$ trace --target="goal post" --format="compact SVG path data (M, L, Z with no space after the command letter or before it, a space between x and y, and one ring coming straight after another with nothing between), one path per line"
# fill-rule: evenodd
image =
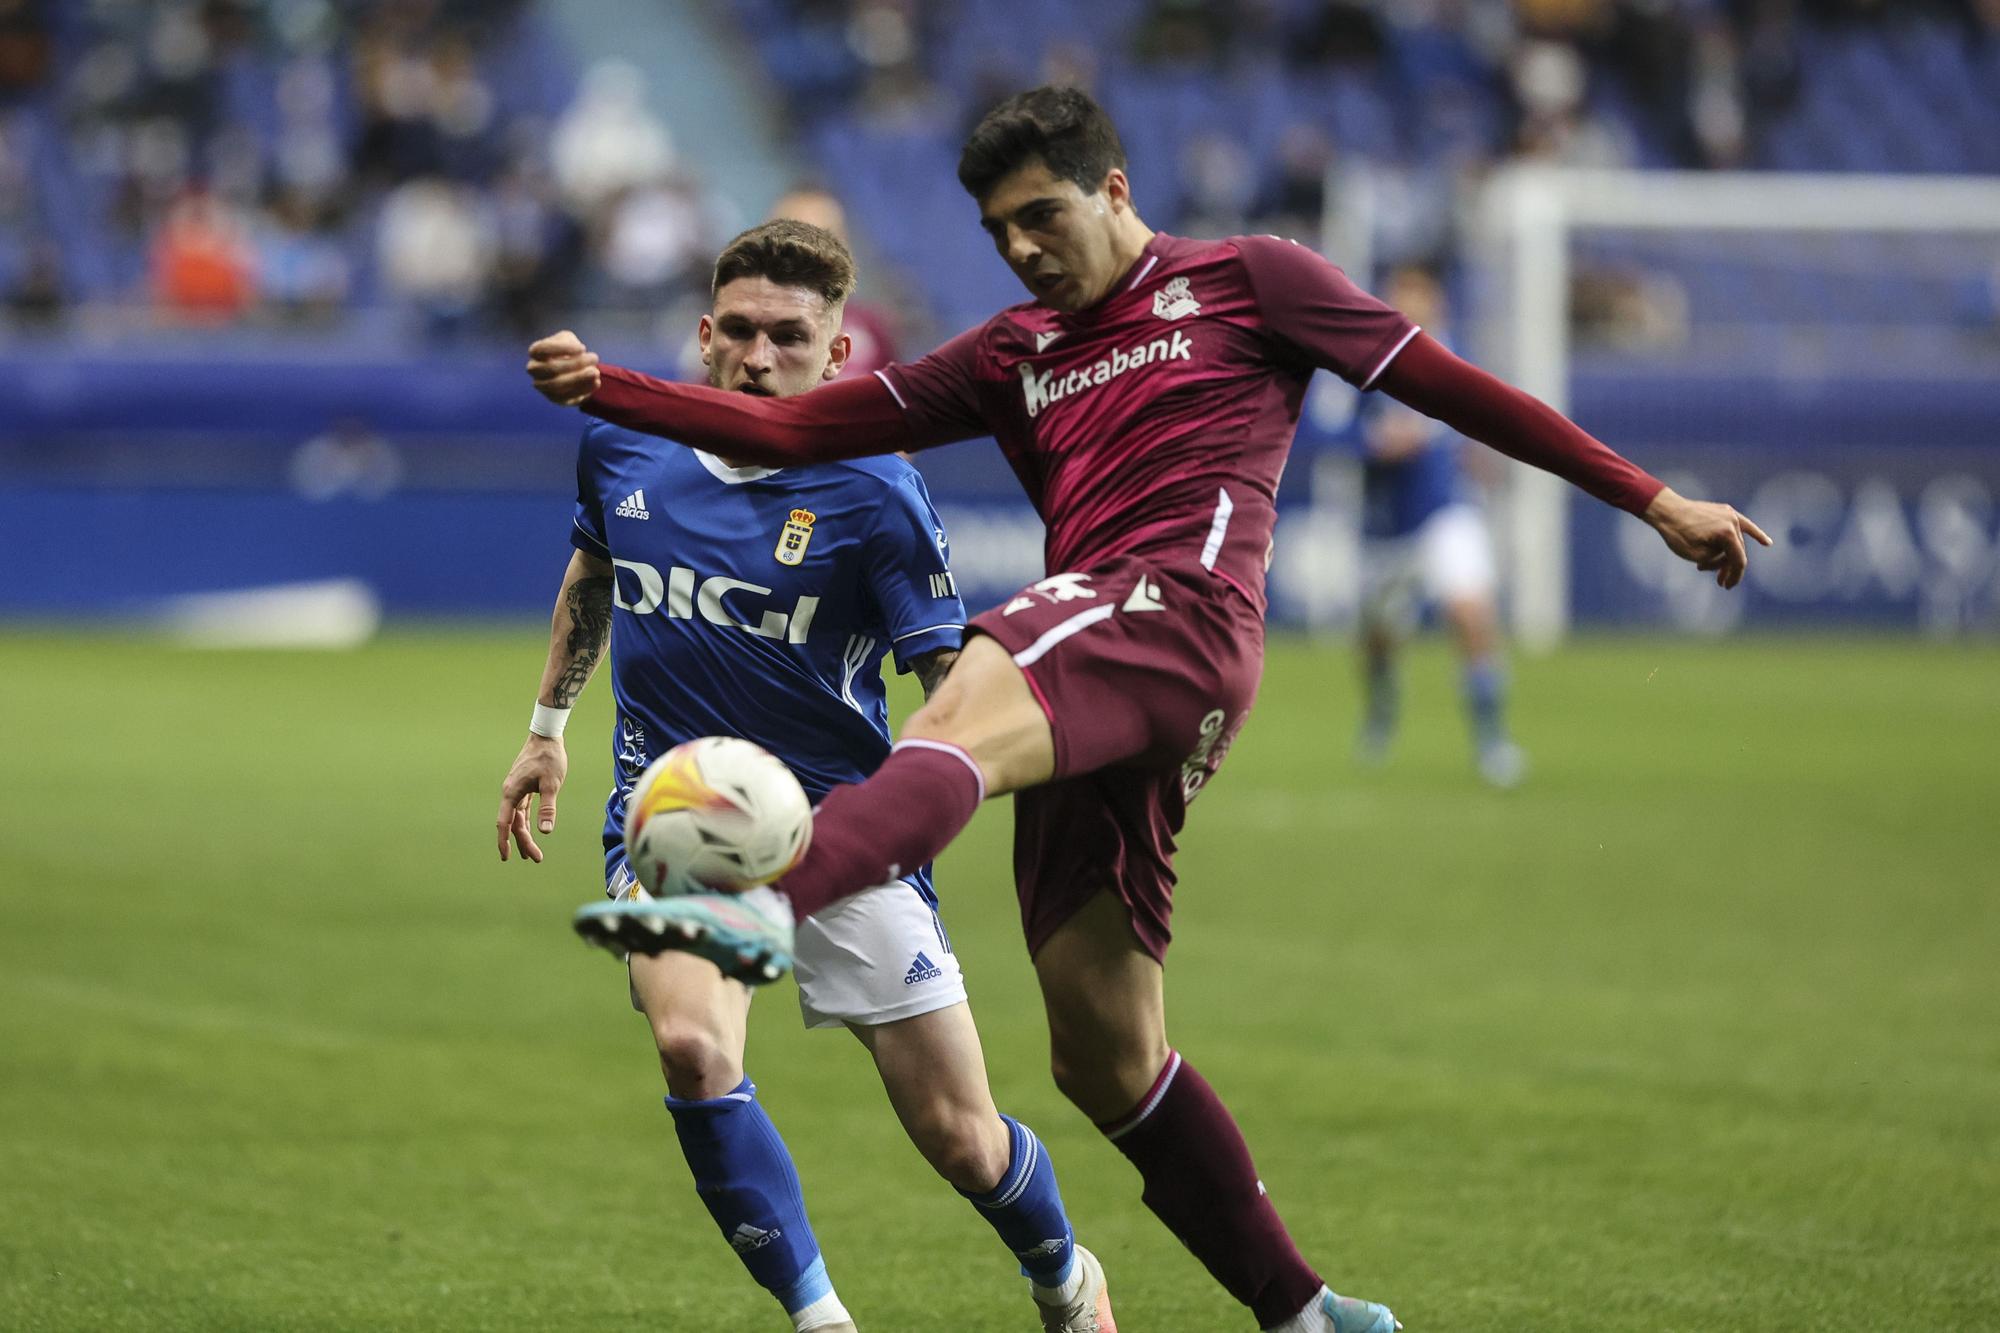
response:
M1471 234L1477 358L1560 411L1570 412L1572 368L1571 285L1576 238L1587 232L1684 233L1697 245L1704 236L1761 232L1775 236L1837 233L1870 236L2000 239L2000 180L1966 177L1599 170L1515 166L1496 172L1473 201ZM1524 648L1542 651L1562 641L1571 623L1570 499L1567 484L1534 468L1512 467L1500 525L1514 634Z

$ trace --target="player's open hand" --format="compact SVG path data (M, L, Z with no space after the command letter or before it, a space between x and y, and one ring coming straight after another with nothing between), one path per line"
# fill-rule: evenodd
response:
M1719 586L1733 589L1741 580L1748 566L1746 536L1768 547L1773 540L1753 522L1728 504L1687 500L1668 488L1662 490L1645 511L1644 519L1655 528L1675 554L1695 564L1699 570L1715 572Z
M545 859L530 830L530 798L538 798L537 824L542 835L552 834L556 826L557 797L567 771L566 750L561 739L530 735L503 783L496 828L500 861L508 860L510 839L525 859L538 863Z
M537 391L559 406L576 406L587 400L600 386L599 357L589 350L573 332L564 330L535 341L530 347L526 370Z

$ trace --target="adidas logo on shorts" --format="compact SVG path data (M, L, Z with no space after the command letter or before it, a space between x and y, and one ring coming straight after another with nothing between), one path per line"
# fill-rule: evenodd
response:
M904 979L904 985L909 986L940 978L943 970L933 963L921 950L916 956Z

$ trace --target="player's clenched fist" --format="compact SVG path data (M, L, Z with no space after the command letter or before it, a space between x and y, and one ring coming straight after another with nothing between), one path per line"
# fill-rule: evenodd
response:
M573 332L564 330L535 341L530 347L526 370L537 391L559 406L576 406L589 398L599 387L598 356L589 350Z

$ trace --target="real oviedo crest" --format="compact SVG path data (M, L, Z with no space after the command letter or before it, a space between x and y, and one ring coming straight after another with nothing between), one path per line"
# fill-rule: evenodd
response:
M775 550L775 558L781 565L796 566L802 563L808 545L811 539L816 516L812 511L804 509L793 509L782 531Z

